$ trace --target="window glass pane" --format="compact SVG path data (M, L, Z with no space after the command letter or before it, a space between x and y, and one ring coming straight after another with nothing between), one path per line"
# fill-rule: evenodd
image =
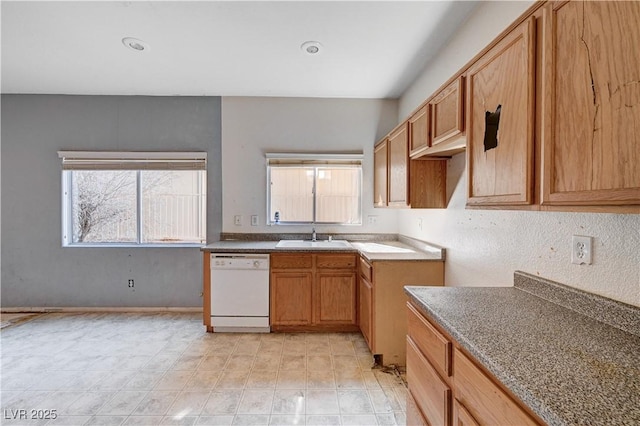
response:
M123 242L135 242L137 233L136 226L136 171L73 171L71 178L71 203L72 243Z
M360 186L360 173L358 168L319 168L317 173L316 192L316 222L349 223L360 223Z
M271 184L271 200L270 211L272 220L276 212L279 212L281 222L313 222L313 190L314 168L292 167L272 167L270 172Z
M141 239L142 243L204 243L206 238L206 230L205 197L203 171L140 171L141 185L142 207L141 228L142 232Z

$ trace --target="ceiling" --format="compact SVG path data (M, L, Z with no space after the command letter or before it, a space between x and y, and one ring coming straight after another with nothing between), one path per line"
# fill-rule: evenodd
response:
M1 93L133 95L252 96L368 98L398 98L478 3L472 1L121 1L61 1L3 1L1 5ZM128 49L122 43L123 37L135 37L147 43L150 48L141 52ZM311 56L300 48L305 41L316 41L322 44L320 53Z

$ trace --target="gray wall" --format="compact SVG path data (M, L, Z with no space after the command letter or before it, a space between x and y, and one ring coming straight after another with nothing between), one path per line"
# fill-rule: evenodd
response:
M222 227L221 140L221 101L219 97L137 97L115 96L3 95L1 108L2 118L1 176L2 216L1 242L2 307L201 307L202 254L198 248L61 248L61 164L56 152L60 150L175 150L208 152L208 241L217 240ZM126 286L128 277L135 279L134 292Z

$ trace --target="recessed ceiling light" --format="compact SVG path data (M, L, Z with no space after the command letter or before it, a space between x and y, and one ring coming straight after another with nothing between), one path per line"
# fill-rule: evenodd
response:
M122 39L122 41L123 45L132 50L141 52L150 50L150 46L145 42L141 40L134 38L130 37L126 37Z
M310 55L315 55L320 53L321 52L322 44L316 41L307 41L301 45L301 49L306 53Z

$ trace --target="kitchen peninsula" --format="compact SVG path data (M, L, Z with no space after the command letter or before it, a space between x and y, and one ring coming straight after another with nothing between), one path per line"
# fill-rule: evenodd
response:
M414 353L408 357L407 378L411 397L407 407L417 405L418 409L408 410L407 424L420 424L424 416L428 422L440 424L546 424L551 425L604 424L619 425L640 423L640 372L637 355L640 351L640 309L521 272L515 272L514 287L489 288L449 287L445 288L405 287L411 300L408 306L410 319L408 343ZM441 392L434 392L421 386L424 370L430 373L434 383L439 383Z

